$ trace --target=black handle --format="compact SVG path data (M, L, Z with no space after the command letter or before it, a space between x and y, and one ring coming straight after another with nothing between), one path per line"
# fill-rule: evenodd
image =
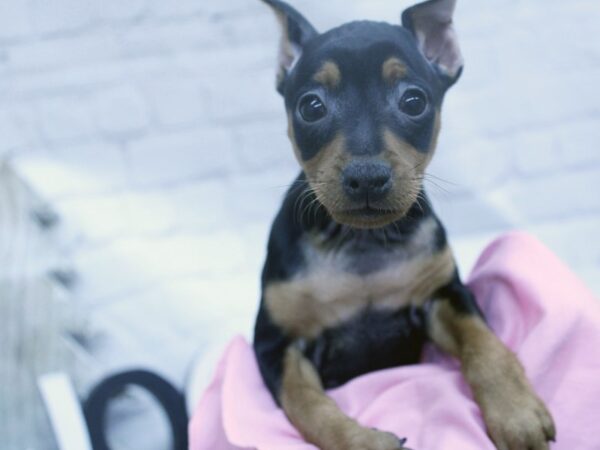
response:
M164 410L168 418L172 433L173 450L188 450L188 439L187 430L188 420L185 402L183 395L165 379L154 373L144 370L132 370L110 376L99 383L92 391L83 405L83 410L88 428L93 450L110 450L106 439L105 428L106 410L109 404L126 386L133 385L143 388L155 397Z

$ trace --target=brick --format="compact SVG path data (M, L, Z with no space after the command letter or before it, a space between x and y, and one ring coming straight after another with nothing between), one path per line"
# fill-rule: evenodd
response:
M82 29L93 25L96 20L96 15L99 4L91 0L31 0L30 5L31 16L34 28L38 32L44 34L53 34L61 32L70 32Z
M451 89L449 96L450 98L461 95L466 92L481 89L485 89L492 81L497 79L506 72L498 53L498 43L496 40L484 39L464 39L465 35L461 28L459 32L459 38L461 41L461 50L465 56L465 69L461 76L457 86ZM487 29L487 22L482 22L482 25Z
M515 207L520 213L524 219L530 222L572 217L600 210L600 195L598 195L598 180L600 180L600 167L588 169L564 172L550 177L518 180L505 189L504 195Z
M451 246L458 266L459 272L463 280L467 279L482 252L498 235L498 231L463 234L454 235L453 231L449 231L449 241Z
M33 33L32 27L30 19L30 11L28 2L16 2L4 1L0 3L0 42L26 37Z
M129 0L125 1L121 0L104 0L101 5L102 5L98 10L98 14L101 19L108 21L129 21L137 19L143 16L147 11L149 0Z
M78 253L74 258L82 275L82 288L89 299L111 298L131 292L142 290L159 284L159 280L166 280L203 274L212 277L235 273L240 270L246 258L243 243L234 232L217 232L210 235L173 235L165 237L119 239L108 245Z
M351 6L346 2L338 0L327 2L327 6L323 5L323 10L315 9L321 6L317 1L309 0L305 13L311 15L311 20L324 22L326 27L331 27L344 22L358 18L364 19L394 22L399 23L401 8L396 4L390 3L383 0L372 0L367 4L357 3ZM308 8L312 5L314 13Z
M95 195L88 195L59 201L57 205L59 211L65 220L76 225L81 231L83 237L90 242L109 242L118 238L154 235L166 232L173 226L174 215L170 214L171 209L164 195L158 192L134 192L128 191L99 196Z
M477 138L464 141L458 145L441 143L440 147L436 153L430 166L426 172L440 179L433 178L442 188L453 193L468 191L480 191L489 189L506 180L514 171L510 147L506 142L499 140Z
M223 120L254 118L262 116L276 116L284 114L283 102L280 96L275 93L274 69L264 69L252 73L252 76L237 76L229 71L224 74L206 80L206 86L209 93L208 105L212 118Z
M178 217L172 214L172 207L168 198L163 191L149 190L139 191L128 192L123 196L127 210L125 216L127 221L126 232L132 236L150 236L167 233L174 227L177 222Z
M465 120L465 115L469 115L469 96L462 93L462 91L454 91L450 90L445 99L441 114L441 128L436 153L433 161L441 155L450 156L455 149L465 146L468 142L478 138L482 138L480 129L477 122L473 120ZM444 155L449 151L450 155Z
M63 142L76 139L87 138L93 136L95 132L95 126L90 107L88 98L84 96L74 95L63 96L45 99L39 102L38 111L40 118L41 131L45 139L51 142Z
M100 241L122 236L127 230L129 215L128 206L122 196L94 197L86 197L73 198L60 201L56 204L57 209L63 219L64 220L81 230L81 236L87 240L92 241Z
M223 47L194 49L187 49L177 52L174 56L177 68L195 76L200 80L207 80L216 83L220 82L228 85L229 90L239 92L246 92L233 87L236 81L255 77L256 72L269 71L272 78L271 89L274 93L276 66L276 42L271 46L266 46L262 43L250 43L239 46L227 46L225 52Z
M463 120L467 120L471 126L477 129L479 134L484 133L495 136L502 136L531 124L536 116L536 103L532 93L529 89L524 93L520 92L520 88L515 81L512 86L507 79L502 79L493 84L488 82L483 89L467 93L463 102L465 114ZM493 105L493 107L486 107L486 105Z
M144 82L143 89L147 99L152 105L153 112L159 124L167 128L184 127L202 123L208 119L208 113L205 106L207 93L195 78L178 74L151 79Z
M600 163L600 151L598 151L598 131L600 128L600 118L596 117L563 126L558 132L558 138L560 145L560 154L565 163L571 166L577 166L596 163Z
M594 214L590 213L578 216L571 215L562 220L557 220L541 224L530 224L526 227L537 236L557 254L568 265L572 267L583 267L598 266L600 263L600 241L595 238L600 227L600 214L596 213Z
M159 0L151 0L151 12L158 17L167 17L188 16L194 14L196 14L202 10L201 2L195 2L192 0L183 0L176 2L167 2Z
M61 146L51 152L27 154L23 154L14 161L20 173L38 190L46 197L52 198L70 196L80 196L88 194L97 194L121 188L125 185L125 162L120 148L110 144L101 143L83 145Z
M373 8L370 1L367 6L356 3L351 4L342 0L333 0L326 2L320 2L316 0L301 0L303 1L293 3L311 22L319 31L324 31L330 29L348 21L372 18L379 21L386 20L394 23L399 21L399 11L397 4L395 8L391 8L390 4L384 5L374 3ZM263 14L268 13L272 13L263 7ZM391 13L387 14L385 13L391 9Z
M241 218L245 224L254 223L270 222L274 217L287 190L299 172L299 168L289 167L283 167L277 171L251 175L239 174L231 180L228 202L232 217Z
M122 301L111 303L101 308L96 307L90 321L94 324L97 337L93 352L94 358L100 360L103 366L112 368L113 373L124 366L142 366L175 380L179 380L178 374L185 370L185 364L192 356L197 343L185 342L177 331L177 327L172 328L164 321L160 320L161 312L158 304L146 303L149 298L133 293ZM159 449L169 445L168 433L163 433L164 441L159 440L156 431L148 433L147 429L148 421L143 424L132 422L131 417L143 415L144 409L138 410L144 405L136 405L134 414L121 412L118 422L127 424L126 429L119 430L117 425L109 425L114 439L121 435L121 442L130 442L148 449ZM143 445L144 439L137 438L140 433L147 435L146 439L154 437L153 441ZM169 292L161 291L163 303ZM124 406L122 397L115 407ZM161 423L160 418L154 418L156 425ZM133 400L128 396L129 403ZM150 322L153 327L147 327Z
M142 22L119 32L119 41L125 54L133 56L152 54L161 54L166 55L186 49L213 49L217 47L222 47L225 40L223 36L213 24L206 18L194 18L163 23L147 22Z
M521 77L514 77L498 80L484 91L473 93L468 107L470 111L480 113L473 119L482 132L495 136L500 136L509 132L524 130L532 126L542 126L570 120L596 112L600 96L594 88L595 81L600 73L597 69L583 72L568 72L560 74L534 73L524 72ZM525 91L522 86L528 86ZM493 108L486 107L493 104Z
M197 131L173 134L165 134L135 141L129 147L129 156L131 168L131 175L135 183L139 185L152 185L194 180L208 176L222 175L227 173L232 163L233 139L230 133L225 130L202 130Z
M74 96L78 94L84 97L95 91L112 87L120 83L134 83L138 85L159 72L164 72L164 59L151 56L133 59L96 61L72 66L66 66L46 71L31 71L21 72L11 79L10 92L11 98L25 101L45 99L60 96Z
M585 33L585 23L580 18L575 21L562 20L550 27L537 27L535 25L542 19L538 16L526 21L521 21L511 27L510 32L503 30L504 34L497 42L494 49L499 60L507 61L515 59L525 62L520 72L525 72L529 76L539 76L560 71L584 71L594 67L589 58L590 45L586 42ZM507 76L515 76L514 67L500 67L501 73ZM539 49L547 46L556 50L548 52L540 52ZM577 21L583 26L574 25ZM568 40L564 40L564 36L569 36ZM532 27L536 27L534 32Z
M169 210L168 214L172 219L177 230L205 230L209 232L226 227L230 224L232 218L227 207L228 195L227 180L218 179L196 182L173 187L162 191L165 197Z
M516 165L520 173L527 175L533 175L546 173L562 169L562 160L560 152L560 145L559 138L551 131L543 128L538 131L519 133L512 138L509 146L515 156Z
M31 146L36 139L35 120L35 115L30 106L13 106L10 109L6 108L0 109L0 154L14 151Z
M7 49L7 57L12 70L25 71L66 67L81 66L96 61L104 62L118 57L121 51L120 46L114 35L104 32L96 32L75 38L58 36L51 39L39 40L12 46Z
M290 142L287 136L287 124L284 117L278 120L262 121L258 124L242 127L237 129L236 134L239 144L236 148L242 167L244 171L268 171L281 166L296 168L298 164L293 154L293 150Z
M151 0L151 9L152 14L160 18L182 18L196 15L209 16L225 16L237 14L245 12L253 12L261 9L260 4L255 5L244 0L229 0L226 2L199 2L192 0L180 0L176 2L168 2L160 0Z
M505 230L510 228L512 224L509 218L491 202L488 198L474 194L469 195L455 196L448 198L439 198L435 195L429 195L434 201L438 215L451 234L456 235L467 235L485 232Z
M256 12L264 11L265 6L259 3L248 2L245 0L230 0L226 2L219 2L212 4L207 2L203 3L204 9L204 13L212 15L214 17L234 18L243 14L243 15L252 17L257 15Z
M455 21L457 25L459 36L463 41L470 40L490 40L490 36L504 29L510 19L512 12L512 5L510 1L503 1L501 8L497 2L493 8L483 4L477 5L477 10L471 8L465 4L457 4L456 15Z
M248 14L235 17L229 15L225 15L214 21L213 27L219 26L218 33L222 41L232 45L246 45L249 43L262 42L272 46L275 51L279 32L280 34L279 25L274 18L272 13L268 10L266 15L263 10L263 14Z
M144 308L148 313L148 317L160 322L161 326L184 339L192 341L194 346L207 341L213 333L221 333L224 327L230 333L243 331L231 324L235 321L239 323L240 317L245 319L244 331L250 331L259 298L259 272L252 274L248 270L243 272L215 279L200 276L190 279L169 281L155 288L136 295L126 301L112 303L103 309L107 311L126 309L131 312L129 305L133 308ZM147 328L139 327L141 335L149 334ZM170 308L164 308L165 299L169 299ZM141 326L144 320L142 315L137 314ZM129 314L121 314L121 318L127 318ZM135 327L138 321L132 317Z
M95 93L91 100L93 113L96 121L101 131L108 135L124 136L137 133L147 127L149 123L149 119L146 102L139 90L133 86L129 85L123 85L116 87L102 90Z

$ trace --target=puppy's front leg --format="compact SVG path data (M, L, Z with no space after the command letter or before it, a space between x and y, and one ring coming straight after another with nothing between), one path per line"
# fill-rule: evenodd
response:
M471 292L457 279L439 291L428 316L428 332L432 341L444 350L459 359L463 374L471 388L474 396L482 411L489 435L499 450L544 450L549 448L548 441L555 439L555 429L552 417L527 380L524 370L514 354L504 346L483 321Z
M289 419L305 438L323 450L399 450L403 449L401 441L397 437L390 433L365 428L344 414L330 397L323 390L320 379L312 363L294 346L290 346L286 351L283 362L283 370L280 395L280 403Z

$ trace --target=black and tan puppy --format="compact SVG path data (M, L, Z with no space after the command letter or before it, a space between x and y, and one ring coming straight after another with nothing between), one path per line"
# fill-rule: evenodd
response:
M429 340L460 360L463 373L484 416L488 431L498 449L543 450L555 434L552 418L531 387L518 360L489 330L469 290L461 283L443 226L432 210L423 191L423 175L435 149L440 126L440 111L445 92L459 77L463 62L451 21L455 0L431 0L412 7L402 13L402 26L365 21L348 23L320 35L300 13L281 1L267 0L282 25L277 88L285 99L291 143L302 170L287 193L272 228L262 279L262 299L255 329L254 347L263 378L276 400L305 439L325 450L401 450L403 441L390 433L365 428L342 413L324 391L367 372L418 361L424 341Z

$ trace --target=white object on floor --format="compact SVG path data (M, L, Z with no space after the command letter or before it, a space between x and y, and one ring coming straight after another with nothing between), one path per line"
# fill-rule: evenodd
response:
M38 378L38 385L46 407L60 450L92 450L86 424L79 401L76 394L69 376L65 373L58 372L43 375Z

